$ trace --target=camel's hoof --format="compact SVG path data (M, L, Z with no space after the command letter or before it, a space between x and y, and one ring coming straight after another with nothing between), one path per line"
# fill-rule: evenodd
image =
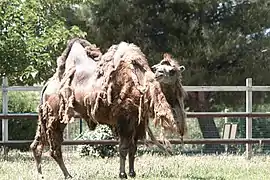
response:
M136 175L135 171L131 171L130 170L129 175L131 178L135 178L136 176Z
M92 131L96 129L97 124L95 123L96 122L90 121L88 125L89 129Z
M127 174L124 172L120 172L119 174L119 178L123 179L127 179Z
M39 180L44 179L45 179L43 175L42 174L38 174L37 179L41 179Z
M64 179L70 179L74 178L70 175L68 175L64 177L66 178Z

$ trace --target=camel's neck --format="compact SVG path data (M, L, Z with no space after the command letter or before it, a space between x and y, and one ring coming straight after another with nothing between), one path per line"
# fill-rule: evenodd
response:
M171 106L173 106L176 102L177 101L176 94L176 88L175 90L176 86L175 85L163 84L161 84L161 88L166 98L166 99Z

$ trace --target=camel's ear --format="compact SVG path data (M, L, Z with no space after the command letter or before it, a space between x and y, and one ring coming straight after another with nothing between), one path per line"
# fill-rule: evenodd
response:
M179 68L180 72L186 71L185 70L185 66L180 66Z
M164 53L163 56L164 59L171 59L171 55L168 53Z

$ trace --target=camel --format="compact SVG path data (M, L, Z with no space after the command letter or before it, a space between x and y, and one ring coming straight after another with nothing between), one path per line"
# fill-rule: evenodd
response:
M129 157L129 177L135 177L134 161L137 148L137 141L145 138L147 132L152 140L158 144L149 127L149 119L153 118L156 125L161 126L164 131L169 130L184 135L186 131L185 120L185 114L181 114L179 118L175 118L176 112L173 106L170 105L162 90L162 86L157 80L158 76L154 74L148 64L145 56L137 46L131 43L122 42L117 45L112 45L105 54L102 55L98 48L85 40L79 39L74 39L69 42L66 49L58 59L56 72L44 87L42 91L41 103L39 107L39 115L37 131L34 141L30 146L33 152L37 168L39 174L42 174L41 167L41 159L42 151L45 145L49 145L50 149L50 154L58 164L66 178L72 177L67 170L62 157L61 146L63 139L63 132L66 124L74 121L74 115L76 111L87 123L90 129L94 129L97 124L106 124L116 128L119 139L120 169L119 178L128 178L125 169L125 164L127 153ZM183 92L179 97L182 103ZM183 108L183 104L180 103L179 107ZM180 112L184 113L183 109Z

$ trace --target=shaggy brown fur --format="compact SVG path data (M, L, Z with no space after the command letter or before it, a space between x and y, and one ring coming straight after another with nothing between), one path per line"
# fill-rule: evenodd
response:
M84 56L80 59L78 56L71 53L65 62L65 68L61 82L59 93L49 96L43 106L40 119L42 123L45 127L43 131L38 129L38 131L41 135L46 133L46 140L49 142L51 155L57 162L62 170L66 178L70 176L63 162L61 150L62 136L62 131L66 124L72 122L75 110L86 120L88 124L107 124L117 128L120 139L119 152L120 150L120 172L119 176L126 179L125 166L125 160L128 153L129 155L129 176L135 177L134 164L134 157L136 152L138 139L143 139L148 131L153 140L155 139L148 125L149 118L154 118L154 121L166 130L178 131L181 127L174 117L173 110L167 100L162 91L160 84L156 79L150 68L144 55L138 47L133 44L123 42L118 45L113 45L97 64ZM40 162L39 158L36 158L37 154L36 147L38 143L33 142L32 146L36 160L39 173L41 173ZM84 65L88 63L92 66L97 66L93 72L91 68ZM43 147L45 143L39 143Z

